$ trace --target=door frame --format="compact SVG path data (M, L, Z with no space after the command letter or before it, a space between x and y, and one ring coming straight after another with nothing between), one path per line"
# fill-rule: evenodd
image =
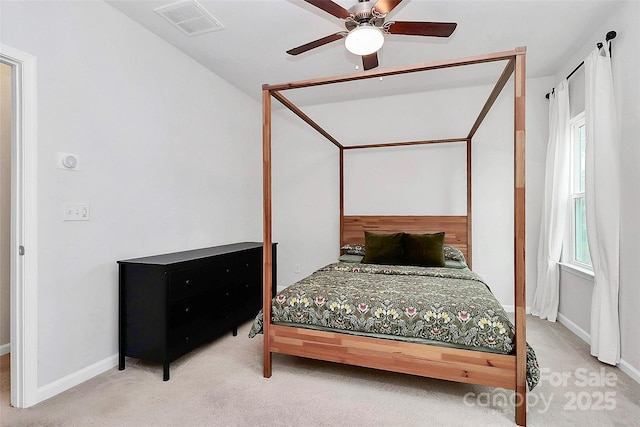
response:
M11 405L21 409L37 404L38 371L37 354L38 335L37 286L38 269L37 256L37 156L37 57L0 43L0 60L12 68L12 130L11 153L11 264L10 282L11 398Z

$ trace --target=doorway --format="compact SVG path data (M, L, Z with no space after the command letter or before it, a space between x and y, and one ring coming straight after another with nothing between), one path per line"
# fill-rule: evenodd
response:
M8 265L9 275L9 304L10 372L11 406L25 408L38 403L37 388L37 242L36 238L37 212L37 182L36 67L36 57L0 43L0 65L8 67L10 87L10 132L9 155L10 197L7 202L9 206L9 232L8 263L3 262L6 257L4 251L2 268L3 272ZM5 186L1 190L5 198ZM6 242L4 233L1 241Z

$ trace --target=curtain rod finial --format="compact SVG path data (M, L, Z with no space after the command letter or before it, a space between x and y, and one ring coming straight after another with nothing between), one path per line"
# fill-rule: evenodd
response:
M617 34L616 31L611 31L606 34L606 41L612 40L612 39L616 38Z

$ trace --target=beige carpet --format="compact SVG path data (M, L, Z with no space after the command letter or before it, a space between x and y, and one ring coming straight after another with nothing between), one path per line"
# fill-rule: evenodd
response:
M262 340L246 338L250 324L245 324L234 338L230 334L181 358L172 364L170 382L163 382L161 366L127 358L127 370L120 372L116 368L32 408L19 410L9 406L8 364L3 356L0 425L5 426L334 426L338 425L395 426L515 426L513 407L507 402L514 394L503 390L384 372L274 354L273 375L269 380L262 377ZM528 317L528 340L536 351L543 371L543 381L529 396L528 425L533 426L640 426L640 386L619 370L601 364L590 356L587 345L561 325Z

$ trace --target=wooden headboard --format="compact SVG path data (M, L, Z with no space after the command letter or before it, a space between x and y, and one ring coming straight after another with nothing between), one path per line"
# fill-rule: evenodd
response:
M379 233L405 232L412 233L428 233L445 232L445 243L458 247L462 252L470 266L470 243L468 237L469 232L467 216L345 216L341 233L341 245L348 243L364 243L364 230Z

